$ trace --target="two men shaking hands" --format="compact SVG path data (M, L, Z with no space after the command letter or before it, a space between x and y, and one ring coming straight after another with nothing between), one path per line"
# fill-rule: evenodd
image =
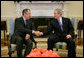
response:
M33 34L37 36L42 36L44 34L42 32L38 31L32 31ZM28 34L26 34L25 39L29 39L30 37L30 35Z
M36 36L40 36L44 34L43 33L39 31L33 31Z
M74 37L74 29L71 23L69 18L62 17L62 10L60 9L55 9L54 14L54 19L51 20L50 25L47 31L39 32L41 31L35 31L33 27L34 27L32 24L32 22L30 18L31 18L31 14L30 9L24 9L22 13L23 16L15 20L15 32L14 32L16 36L13 37L16 37L15 41L17 45L17 53L18 57L21 57L22 55L22 44L24 43L26 46L26 48L24 56L28 55L31 51L32 49L33 43L31 42L35 42L36 43L33 38L33 35L40 36L50 34L54 29L54 33L50 36L49 36L47 44L48 45L47 49L49 50L53 50L54 43L56 43L60 41L61 42L66 42L68 47L67 46L68 50L68 56L71 57L75 57L76 55L75 46L75 42L73 41Z

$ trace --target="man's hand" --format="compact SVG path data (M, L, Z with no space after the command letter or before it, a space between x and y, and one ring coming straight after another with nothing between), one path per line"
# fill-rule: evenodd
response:
M69 33L66 37L67 39L71 38L71 35Z
M34 33L36 36L40 36L44 34L43 33L39 31L35 31Z
M30 38L30 35L28 34L26 34L25 38L26 40Z

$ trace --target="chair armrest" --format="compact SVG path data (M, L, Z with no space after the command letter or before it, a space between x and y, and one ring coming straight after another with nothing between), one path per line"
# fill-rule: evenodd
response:
M77 38L77 34L75 34L74 37Z
M9 32L7 32L6 35L7 36L8 46L10 46L10 40L11 36Z
M8 40L10 40L11 37L10 32L8 32L6 33L7 39Z
M7 31L6 36L9 37L10 33L8 32Z

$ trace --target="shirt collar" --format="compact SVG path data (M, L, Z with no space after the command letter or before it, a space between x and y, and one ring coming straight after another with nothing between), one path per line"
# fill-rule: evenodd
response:
M62 17L61 17L58 19L61 23L62 25Z
M25 21L27 20L25 19L23 15L24 22Z
M61 20L62 20L62 17L58 18Z
M23 16L24 23L26 24L26 20Z

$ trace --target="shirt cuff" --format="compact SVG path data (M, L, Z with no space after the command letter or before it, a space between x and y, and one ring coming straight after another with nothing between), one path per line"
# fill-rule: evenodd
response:
M34 32L36 31L32 30L32 34L36 33Z
M43 31L42 34L43 36Z

